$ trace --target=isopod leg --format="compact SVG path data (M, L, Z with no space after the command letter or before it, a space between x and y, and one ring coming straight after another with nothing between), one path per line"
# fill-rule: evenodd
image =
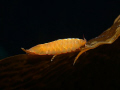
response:
M79 52L77 56L75 57L73 65L74 65L77 60L80 56L80 55L90 49L89 47L89 49L85 49Z
M53 60L57 55L54 55L51 59L52 62Z

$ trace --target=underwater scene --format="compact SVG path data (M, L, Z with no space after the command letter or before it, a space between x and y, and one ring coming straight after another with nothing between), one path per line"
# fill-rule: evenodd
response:
M5 28L0 30L0 42L1 40L0 47L0 90L30 90L34 89L43 90L53 89L58 90L106 90L110 89L115 90L119 90L120 82L120 26L119 3L113 1L107 2L102 2L81 1L63 1L65 2L59 1L46 1L48 2L40 1L37 2L33 1L8 1L3 3L3 14L4 12L3 18L0 18L4 22L0 24Z

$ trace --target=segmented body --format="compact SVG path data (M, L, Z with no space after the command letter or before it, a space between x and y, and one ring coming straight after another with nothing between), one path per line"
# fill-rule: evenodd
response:
M51 60L53 60L53 58L57 55L64 53L75 51L75 50L80 49L80 47L85 45L86 41L84 38L84 40L82 39L73 38L69 38L67 39L61 39L54 41L48 43L42 44L37 45L27 50L26 50L22 48L22 51L23 49L26 53L30 54L43 55L54 55L52 59Z

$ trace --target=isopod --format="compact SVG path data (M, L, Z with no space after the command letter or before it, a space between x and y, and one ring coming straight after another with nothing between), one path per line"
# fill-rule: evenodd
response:
M86 41L85 37L84 39L72 38L68 38L66 39L59 39L48 43L40 44L37 45L27 50L26 50L23 48L21 48L22 50L29 54L34 55L53 55L53 58L52 56L51 60L52 62L55 57L56 56L60 54L71 52L77 50L78 49L79 51L81 46L85 46L86 42ZM74 64L73 62L74 65L77 60L74 60Z

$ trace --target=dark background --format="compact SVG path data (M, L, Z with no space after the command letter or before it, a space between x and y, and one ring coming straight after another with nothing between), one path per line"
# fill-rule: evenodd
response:
M42 0L34 1L28 0L30 1L20 0L21 1L16 0L10 1L12 0L3 0L2 3L2 9L0 21L0 27L1 25L0 32L0 59L10 56L11 56L24 53L21 49L21 47L28 49L38 44L40 44L52 41L59 39L70 38L83 38L83 33L87 40L89 40L97 36L107 29L112 25L114 20L120 13L120 3L113 0L107 2L103 0L102 1L80 0L73 1L73 0L64 1L58 0L54 1L48 0Z

